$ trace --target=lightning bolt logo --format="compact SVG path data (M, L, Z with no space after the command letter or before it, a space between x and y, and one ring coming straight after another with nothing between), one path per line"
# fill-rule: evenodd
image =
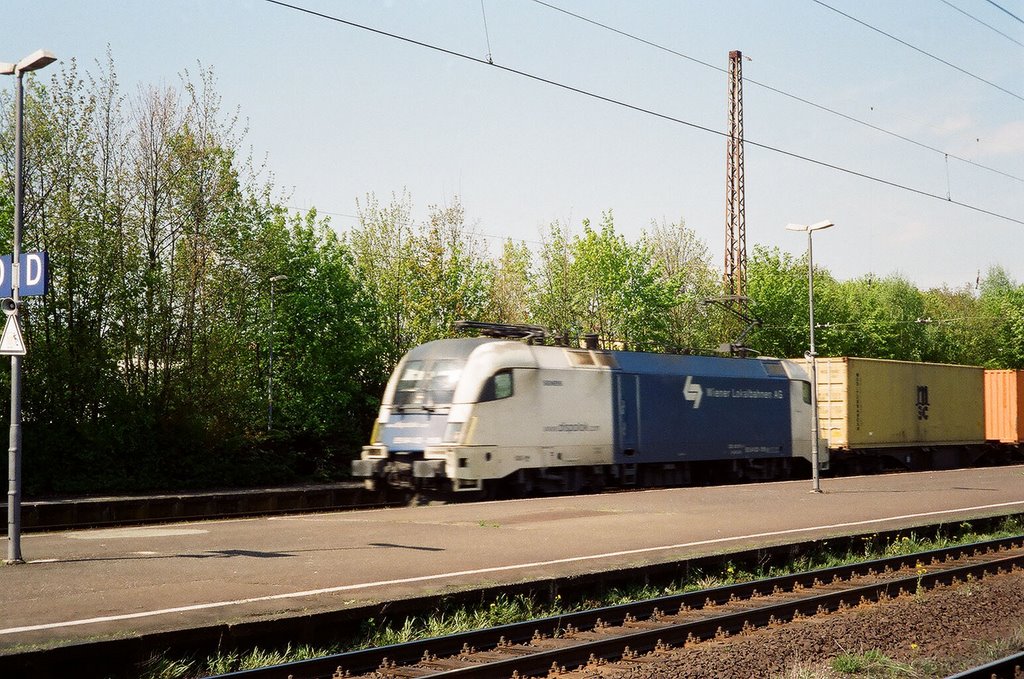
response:
M685 400L688 401L693 402L693 408L696 409L700 407L703 391L701 385L692 381L692 376L687 376L685 383L683 392Z

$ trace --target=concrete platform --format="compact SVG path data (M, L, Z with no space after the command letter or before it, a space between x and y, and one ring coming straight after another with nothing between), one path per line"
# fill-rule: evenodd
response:
M97 496L26 500L21 503L22 531L26 532L120 525L194 520L211 517L244 516L320 511L363 505L385 505L383 494L367 491L362 482L339 482L335 483L261 488L217 490L125 496ZM7 504L5 496L0 504L0 515L7 516ZM8 526L5 521L0 527L0 535L6 535Z
M58 646L77 642L340 609L371 602L600 571L809 539L1024 512L1024 466L822 480L823 494L811 494L809 481L377 510L313 514L26 535L21 539L26 564L0 567L0 654L11 654L34 646Z

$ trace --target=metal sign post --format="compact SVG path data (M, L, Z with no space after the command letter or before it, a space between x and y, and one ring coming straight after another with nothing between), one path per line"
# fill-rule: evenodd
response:
M0 63L0 74L15 75L15 169L14 174L15 202L11 275L12 292L9 302L4 304L5 314L10 307L9 315L18 329L19 288L21 284L21 244L24 209L23 162L23 73L40 69L54 62L57 58L48 51L38 50L16 64ZM6 563L11 564L24 563L21 552L20 536L21 520L21 465L22 442L21 421L21 355L15 353L11 358L11 413L9 459L8 522L8 551Z
M21 471L22 438L21 425L21 356L16 354L11 356L11 387L9 445L8 532L8 551L6 564L24 564L21 551L21 490L22 486ZM20 253L24 209L23 162L23 97L22 74L20 70L15 72L16 78L15 210L13 233L13 248L11 272L12 291L9 305L4 303L4 310L16 323L19 300Z

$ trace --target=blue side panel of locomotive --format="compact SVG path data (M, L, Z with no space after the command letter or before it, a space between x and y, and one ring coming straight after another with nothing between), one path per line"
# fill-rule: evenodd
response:
M624 352L615 354L620 370L612 375L613 383L616 463L644 463L780 457L792 455L789 379L779 369L770 374L762 360L645 354Z

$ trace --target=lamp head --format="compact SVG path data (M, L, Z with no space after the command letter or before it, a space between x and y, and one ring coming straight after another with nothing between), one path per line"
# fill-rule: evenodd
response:
M56 57L50 52L46 50L39 50L22 59L17 65L15 70L18 74L40 69L56 61Z
M0 75L11 75L15 73L16 65L12 63L0 62Z
M793 224L788 224L785 228L790 231L809 232L820 230L834 226L834 223L829 220L825 220L811 225Z

